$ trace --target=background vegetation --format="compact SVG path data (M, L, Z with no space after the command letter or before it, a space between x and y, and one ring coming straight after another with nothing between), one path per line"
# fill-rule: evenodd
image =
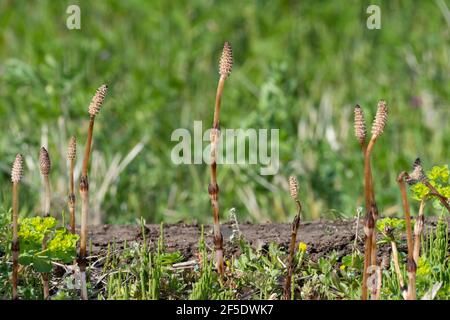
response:
M54 164L52 177L55 214L65 208L67 185L65 156L67 141L73 133L84 144L88 104L97 87L104 82L110 84L110 93L96 124L91 184L94 194L95 222L127 223L142 215L149 222L188 220L210 221L210 205L207 190L209 172L206 165L175 166L170 160L170 152L175 143L170 141L171 132L178 127L192 129L194 119L203 121L205 130L212 120L218 58L224 41L229 40L234 48L235 66L226 86L221 119L222 128L280 128L280 172L274 176L259 176L258 166L222 166L218 169L222 213L235 206L238 218L256 221L288 221L295 211L288 194L287 176L293 174L299 177L306 218L353 216L362 199L362 155L353 134L352 112L355 102L365 107L367 119L375 113L377 99L386 98L391 109L388 126L375 151L374 172L379 206L383 215L396 215L399 211L400 198L395 179L399 171L408 169L416 156L421 155L425 168L449 162L450 119L450 13L448 0L420 1L325 1L202 1L176 2L160 0L148 1L0 1L0 202L6 208L10 206L10 167L16 153L23 153L26 161L25 182L22 188L22 214L33 214L40 206L38 195L40 184L37 162L40 145L47 144ZM382 30L368 30L366 8L370 4L379 4L382 12ZM67 30L66 7L77 3L81 8L81 30Z

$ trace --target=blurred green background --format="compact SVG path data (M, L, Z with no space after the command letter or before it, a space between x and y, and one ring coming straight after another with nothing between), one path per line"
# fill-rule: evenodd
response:
M205 165L175 166L170 159L170 151L176 143L170 141L171 132L178 127L192 129L194 120L201 120L205 129L211 125L218 74L218 61L224 41L231 41L235 64L225 88L221 117L222 128L280 128L280 170L276 176L259 176L259 166L219 166L220 204L224 221L232 207L236 209L238 219L258 222L291 220L296 207L289 197L287 179L289 175L297 174L306 219L351 217L362 204L362 154L353 133L353 107L357 102L365 109L367 122L371 122L378 99L386 99L391 109L387 129L375 148L373 166L379 208L384 215L398 215L401 203L395 178L400 170L408 170L416 156L421 156L425 168L449 162L450 130L450 4L448 0L426 1L188 1L23 1L1 0L0 5L0 161L1 204L10 207L10 167L16 153L23 153L26 160L25 181L21 190L22 215L40 213L40 179L37 164L40 145L48 145L54 168L52 174L54 213L65 209L67 182L66 146L70 135L76 135L79 142L78 173L87 129L87 107L97 87L103 83L109 83L110 91L95 128L91 180L93 214L90 219L94 223L130 223L142 215L149 222L212 221L208 192L209 168ZM67 7L73 3L81 7L81 30L66 29ZM372 3L381 7L381 30L366 29L367 8Z

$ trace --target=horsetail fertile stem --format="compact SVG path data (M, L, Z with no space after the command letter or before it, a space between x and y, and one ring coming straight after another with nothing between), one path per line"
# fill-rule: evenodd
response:
M290 176L289 181L290 193L292 198L295 202L297 207L297 212L292 224L291 233L291 238L289 250L288 265L288 270L284 288L284 294L285 300L291 300L291 295L292 291L291 285L292 277L294 266L293 267L297 234L300 223L302 207L300 202L298 198L298 182L295 176Z
M13 164L11 173L12 189L12 200L13 204L12 219L13 232L12 237L12 249L11 247L13 263L12 278L12 299L18 299L17 285L18 281L18 270L19 262L18 264L19 252L18 229L18 221L19 199L19 185L23 175L23 159L21 155L17 153L15 160Z
M51 163L49 155L47 150L43 147L41 147L39 157L40 171L44 181L44 201L43 216L46 217L50 216L51 196L51 190L49 176L51 169ZM42 276L43 290L44 300L49 298L49 273L42 273L41 276ZM42 249L45 250L46 248L46 242L47 240L45 235L42 244Z
M408 285L407 300L416 300L416 288L415 284L416 272L416 264L413 257L413 241L411 228L411 224L410 209L407 197L406 185L405 180L410 180L408 173L402 172L399 176L397 180L398 181L402 197L402 201L404 210L406 229L407 241L408 255L407 262L408 280Z
M366 271L369 267L370 253L372 247L371 243L372 239L371 233L374 229L369 227L369 220L370 216L368 208L369 200L365 195L366 212L364 228L365 236L365 254L362 285L362 299L365 300L367 299L367 285L368 275ZM367 135L366 127L363 110L359 105L356 105L354 109L354 129L355 135L359 143L365 159L367 147L366 142L366 133ZM370 175L368 181L365 174L365 185L371 184L371 178Z
M382 134L386 125L388 112L386 102L383 100L379 100L376 115L372 127L372 133L371 143L369 142L368 150L366 150L366 154L365 156L368 160L369 172L369 176L368 176L370 188L369 194L371 198L370 206L372 211L375 226L378 218L378 210L375 199L375 195L374 191L372 171L370 161L370 159L373 148L375 142ZM372 234L371 263L373 266L377 265L377 254L376 229L374 229Z
M91 149L95 117L99 112L104 100L108 88L106 85L102 85L96 92L89 106L88 113L89 111L90 117L87 141L83 160L82 171L80 179L80 193L82 206L81 217L80 247L79 256L79 260L78 262L81 274L81 297L83 300L87 300L86 274L86 260L87 232L88 232L87 228L89 209L89 192L88 171Z
M219 124L220 114L221 99L225 81L228 77L230 75L233 63L232 52L231 45L227 42L225 42L219 64L219 72L220 76L217 89L216 95L213 127L210 134L211 146L211 179L208 188L208 193L209 193L213 210L214 224L214 243L216 258L216 268L219 274L223 275L224 271L223 260L223 239L220 228L219 215L219 202L218 204L219 187L217 181L217 174L216 169L217 165L216 160L216 155L220 132L220 128Z
M69 162L69 185L68 206L70 214L70 232L75 235L75 211L76 199L74 185L74 170L76 154L76 137L71 137L68 147L67 154L67 159Z
M359 105L355 105L354 116L354 123L355 135L359 142L364 155L364 184L365 204L366 212L364 230L366 236L365 243L365 253L362 288L362 299L366 300L368 296L367 287L368 274L367 271L370 265L376 265L376 258L377 254L376 245L376 235L375 226L378 215L378 211L375 200L372 174L370 158L376 141L383 132L387 119L387 108L386 104L383 100L379 100L377 112L372 127L372 136L367 146L366 145L366 129L363 111Z

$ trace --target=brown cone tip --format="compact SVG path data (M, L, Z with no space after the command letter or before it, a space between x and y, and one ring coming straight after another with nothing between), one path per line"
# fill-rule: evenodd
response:
M372 129L372 133L373 137L377 138L378 137L383 133L387 120L388 115L388 111L386 102L384 100L380 100L378 104L378 108L376 114L373 124Z
M295 200L299 199L298 198L298 182L295 176L290 176L289 179L289 185L291 197Z
M70 160L74 160L76 157L76 139L74 136L70 139L67 152L67 159Z
M104 100L108 90L108 86L104 84L98 88L94 96L93 97L91 102L89 106L89 114L92 116L96 116L99 112Z
M362 109L358 104L355 106L354 113L354 127L355 135L361 145L365 143L366 135L366 127L364 118L364 114Z
M225 42L220 60L219 67L219 74L224 77L227 78L230 74L232 69L233 63L232 49L229 43Z
M47 150L43 147L41 147L39 156L40 170L41 174L44 175L44 176L49 174L51 169L51 163L49 155Z
M14 183L19 183L22 178L23 174L23 159L21 154L17 154L14 162L12 167L11 176L11 181Z
M413 185L419 182L425 182L427 179L425 174L424 173L420 158L418 158L414 161L413 166L413 170L412 172L406 180L406 181L409 185Z

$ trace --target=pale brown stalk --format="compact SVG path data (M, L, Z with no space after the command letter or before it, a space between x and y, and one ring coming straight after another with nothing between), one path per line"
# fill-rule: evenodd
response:
M413 251L414 250L413 243L413 239L412 235L411 224L410 209L407 197L406 185L405 181L410 177L407 172L401 172L397 180L398 181L402 197L402 201L404 210L406 230L407 239L408 255L407 262L408 280L408 287L407 300L416 300L416 287L415 283L416 273L416 263L414 262Z
M108 88L106 85L102 85L97 91L92 100L89 106L90 119L89 124L87 141L85 149L79 187L81 200L81 216L80 247L78 263L81 274L81 299L88 300L86 282L87 248L88 223L89 207L89 190L88 173L92 142L95 117L98 113L103 103Z
M18 227L19 201L19 185L23 175L23 159L21 155L17 153L15 160L13 164L11 173L12 189L12 230L13 228L12 237L12 245L11 247L13 263L12 276L12 297L13 301L18 299L18 293L17 289L18 281L18 269L19 265L18 261L19 257L19 252Z
M380 267L376 268L376 278L377 280L375 289L373 293L373 300L380 300L381 291L382 285L382 269L383 268Z
M208 193L209 193L213 210L214 226L214 244L216 257L215 258L216 269L221 276L224 274L223 253L223 237L220 229L219 212L219 204L218 200L219 192L219 187L217 181L217 150L220 134L220 114L221 100L225 81L228 77L231 71L233 62L232 57L232 52L231 47L228 42L225 42L219 65L219 72L220 76L216 93L215 106L213 122L213 127L211 130L210 138L211 142L211 179L208 188Z
M392 257L394 265L394 267L399 283L400 289L404 298L407 296L407 288L405 285L402 273L400 268L398 256L398 250L395 238L393 233L393 229L386 226L385 233L390 240L391 247L392 253Z
M424 225L424 210L426 202L425 200L422 200L420 204L419 213L416 219L415 225L414 228L414 249L413 258L416 265L417 266L419 261L420 253L421 239L423 231Z
M374 227L374 221L373 216L370 211L366 215L364 227L365 239L364 265L363 273L362 288L362 300L367 300L368 296L368 288L367 284L369 275L368 270L370 266L371 251L372 245L372 238Z
M69 162L69 186L68 205L70 216L70 232L75 235L75 212L76 200L74 184L74 172L76 153L76 138L72 137L69 142L68 150L67 154L67 158Z
M378 217L378 209L375 201L373 181L372 175L371 164L371 154L377 138L372 137L367 147L364 159L365 159L365 187L366 207L374 220L373 224L375 227ZM374 227L371 233L372 237L370 244L369 254L370 260L370 265L377 266L376 256L377 258L377 250L376 235L377 233Z
M292 223L291 228L291 236L289 250L287 275L285 281L284 292L284 296L285 300L291 300L291 288L292 276L294 268L294 259L296 243L297 236L298 230L300 223L302 207L300 202L298 198L298 183L295 177L291 176L289 179L290 190L291 198L295 201L297 208L297 212Z

